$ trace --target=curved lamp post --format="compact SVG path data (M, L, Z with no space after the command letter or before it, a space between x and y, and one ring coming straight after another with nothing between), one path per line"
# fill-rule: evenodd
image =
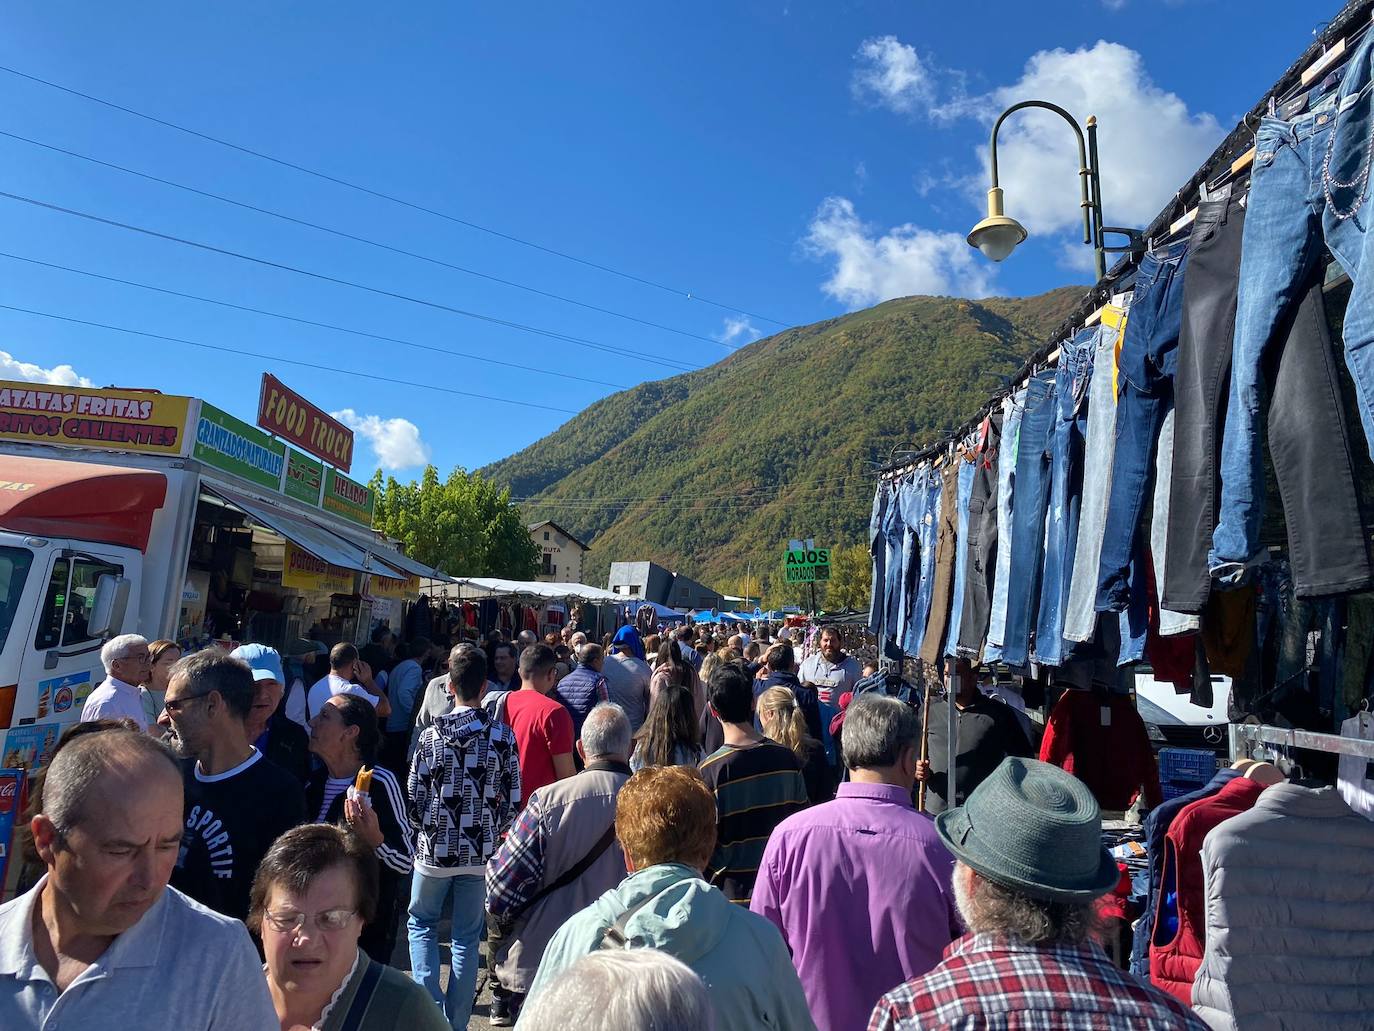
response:
M997 138L1001 125L1009 115L1026 108L1041 108L1058 114L1072 127L1077 138L1080 165L1081 205L1083 213L1084 243L1094 245L1097 280L1105 277L1105 254L1111 252L1137 253L1143 250L1143 236L1136 230L1104 226L1103 221L1096 135L1097 125L1094 115L1087 118L1087 139L1069 112L1046 101L1030 100L1012 105L997 118L991 131L990 150L991 185L988 194L988 216L975 225L968 235L967 242L993 261L1003 261L1029 234L1018 221L1005 215L998 173ZM1107 247L1103 239L1108 232L1127 236L1127 246Z

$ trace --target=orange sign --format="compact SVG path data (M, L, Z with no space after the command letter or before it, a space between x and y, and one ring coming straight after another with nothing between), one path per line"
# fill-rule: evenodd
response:
M0 439L37 443L61 444L131 452L185 454L187 445L185 434L190 398L124 389L89 389L0 380Z
M354 438L352 430L283 384L269 373L263 373L257 422L263 429L293 443L345 472L351 468Z

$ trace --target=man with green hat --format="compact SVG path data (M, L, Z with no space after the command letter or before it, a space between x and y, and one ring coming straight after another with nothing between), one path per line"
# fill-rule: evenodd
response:
M959 805L936 817L937 833L957 860L953 880L957 908L969 932L946 948L943 961L927 974L904 983L880 999L870 1018L869 1031L894 1031L954 1027L1054 1029L1076 1027L1202 1031L1207 1027L1184 1004L1112 965L1095 940L1095 902L1118 882L1118 868L1102 844L1099 806L1087 786L1059 768L1027 758L1010 757Z

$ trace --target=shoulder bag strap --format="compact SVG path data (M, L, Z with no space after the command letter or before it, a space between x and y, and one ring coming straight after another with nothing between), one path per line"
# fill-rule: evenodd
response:
M653 901L656 895L650 895L624 911L606 931L597 947L599 949L623 949L628 947L628 940L625 935L625 931L630 920L637 912Z
M553 882L540 890L523 905L507 914L507 919L514 920L530 910L533 906L546 897L574 882L588 870L609 848L615 839L615 825L613 820L603 835L581 859Z
M340 1027L340 1031L359 1031L366 1011L382 974L382 965L369 958L357 991Z

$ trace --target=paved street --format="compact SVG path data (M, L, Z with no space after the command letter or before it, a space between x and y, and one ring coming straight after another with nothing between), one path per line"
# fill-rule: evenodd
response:
M468 1026L469 1031L488 1031L490 1025L487 1018L492 995L487 985L487 974L485 967L479 973L479 997ZM409 972L410 963L406 933L406 918L402 914L391 966ZM447 989L451 959L449 947L450 925L447 906L445 915L440 925L439 933L443 966L441 980L443 987ZM483 942L483 955L486 955L486 946Z

